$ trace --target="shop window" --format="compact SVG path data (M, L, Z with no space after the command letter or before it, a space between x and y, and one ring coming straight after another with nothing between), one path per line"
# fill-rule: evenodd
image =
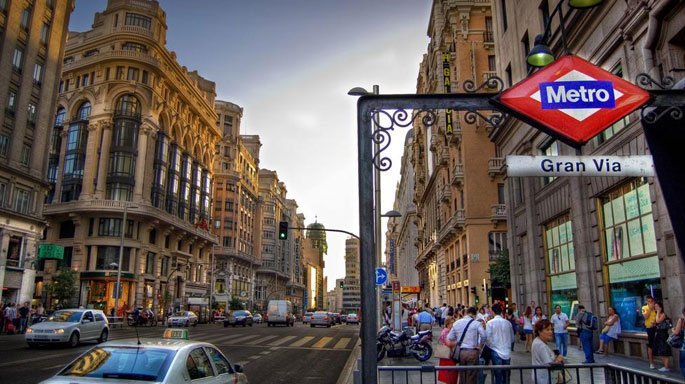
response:
M601 230L605 267L609 280L609 290L611 305L615 307L621 319L621 325L624 332L645 332L644 328L638 326L636 315L646 295L654 296L657 300L661 299L660 269L657 253L656 238L649 185L643 177L622 185L598 199Z
M545 254L548 280L551 288L549 301L553 307L557 305L561 306L563 312L572 318L572 311L577 303L577 283L575 269L575 257L573 240L572 225L570 214L566 214L545 224L543 228L544 232L543 240L545 249Z

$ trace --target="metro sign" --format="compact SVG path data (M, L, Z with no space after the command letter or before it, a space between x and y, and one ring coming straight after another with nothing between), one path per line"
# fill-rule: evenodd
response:
M567 55L549 65L535 74L502 93L496 101L509 112L521 119L572 145L582 145L606 128L648 101L650 97L649 93L623 79L600 68L576 56Z

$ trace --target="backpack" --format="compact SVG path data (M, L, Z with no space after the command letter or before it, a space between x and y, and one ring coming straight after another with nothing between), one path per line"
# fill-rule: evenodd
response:
M586 312L586 314L584 318L584 321L583 328L593 331L598 329L598 318L590 312Z

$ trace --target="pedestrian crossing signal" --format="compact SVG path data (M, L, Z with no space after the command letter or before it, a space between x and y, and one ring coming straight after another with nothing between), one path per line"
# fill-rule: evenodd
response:
M278 234L279 239L283 240L287 239L288 229L288 222L284 221L280 221L279 224L279 236Z

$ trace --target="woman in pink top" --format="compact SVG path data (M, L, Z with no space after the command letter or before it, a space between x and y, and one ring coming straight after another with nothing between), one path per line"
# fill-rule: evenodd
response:
M451 384L457 384L458 372L454 370L438 370L438 381L442 383ZM447 317L439 340L440 344L447 346L447 337L455 321L455 317ZM450 358L439 358L439 366L454 366L457 364Z

